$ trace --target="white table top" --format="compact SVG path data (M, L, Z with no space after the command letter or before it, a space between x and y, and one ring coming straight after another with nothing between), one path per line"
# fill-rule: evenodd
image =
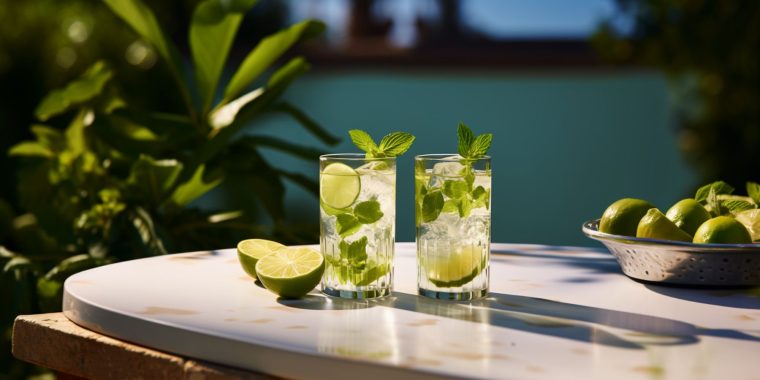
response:
M370 302L326 298L316 290L302 300L282 300L253 282L239 266L234 250L187 253L130 261L89 270L70 277L65 283L64 312L71 321L97 332L172 353L291 378L339 379L344 378L406 378L447 377L520 379L592 378L641 379L760 379L760 289L702 290L646 285L624 277L611 254L595 249L530 245L492 244L491 293L487 299L471 302L436 301L417 296L414 243L398 243L395 264L395 289L392 296Z

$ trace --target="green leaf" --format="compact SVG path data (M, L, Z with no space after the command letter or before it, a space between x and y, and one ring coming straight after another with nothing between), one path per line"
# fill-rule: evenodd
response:
M426 194L423 199L422 208L422 218L424 222L431 222L437 219L441 212L443 208L444 202L443 196L440 190L435 190Z
M195 74L204 113L210 108L220 76L224 68L229 51L244 15L254 4L256 0L205 0L196 7L192 17L189 33L189 41L195 67Z
M285 113L294 119L305 129L325 144L332 146L340 142L340 139L332 135L304 112L296 107L286 102L282 102L271 107L273 111Z
M244 91L247 86L255 79L265 71L286 51L297 42L302 39L310 38L322 33L325 28L324 24L318 21L310 20L306 20L265 38L252 50L244 60L228 84L224 93L225 103Z
M99 95L112 76L112 71L108 68L104 62L100 61L94 64L81 76L62 89L57 89L50 92L42 101L35 110L35 116L40 120L44 121L54 116L67 111L73 107L91 100Z
M449 199L444 202L443 210L442 208L442 213L448 213L459 212L459 201L456 199Z
M356 286L365 286L370 284L386 274L390 272L390 265L386 263L382 264L378 264L374 262L369 262L367 265L365 270L358 272L354 272L354 277L351 282Z
M312 162L318 160L322 152L312 148L294 144L288 141L279 139L274 137L262 136L250 136L241 138L239 141L249 144L256 147L266 147L275 149Z
M739 200L721 200L721 206L726 209L731 213L734 214L742 211L756 208L755 204L747 201Z
M464 197L468 192L468 185L465 181L459 180L445 180L443 186L443 194L450 198L459 199Z
M17 144L11 147L8 153L10 156L31 157L35 157L50 158L54 156L53 152L50 149L35 141L25 141Z
M374 223L383 217L383 213L380 208L380 203L375 200L370 200L359 203L355 206L354 210L354 214L360 223L365 224L370 224Z
M694 199L699 202L705 202L710 194L711 191L715 193L715 195L726 194L730 194L734 192L734 188L728 184L722 181L717 181L710 184L705 185L699 188L696 193Z
M210 181L205 181L203 177L205 169L205 165L201 165L195 172L190 180L178 186L168 201L177 206L185 206L208 192L216 187L222 182L222 178L218 178Z
M367 259L366 247L369 239L365 236L351 243L347 243L344 239L338 244L341 251L341 258L346 260L354 267L363 265Z
M168 253L163 243L156 230L155 224L152 217L146 210L141 207L137 207L130 215L130 220L135 229L138 233L143 244L148 250L148 252L154 255L164 255Z
M381 141L379 147L379 151L388 157L396 157L401 155L407 151L412 145L416 137L406 132L392 132L384 137Z
M356 147L370 155L374 155L378 151L378 147L372 138L367 132L357 129L353 129L348 132L351 139Z
M485 191L485 187L479 186L475 188L472 194L473 202L473 208L485 207L487 210L490 206L490 189Z
M474 135L471 129L467 125L460 121L457 132L458 134L458 151L459 155L466 158L470 157L470 149L474 141Z
M173 187L182 168L182 164L176 160L156 160L149 156L141 155L132 167L127 183L137 191L139 195L150 201L155 205L160 204L162 200L169 196L168 191Z
M715 188L710 188L708 194L706 198L706 203L707 207L713 216L718 216L726 214L727 210L723 206L717 195L718 195Z
M36 137L38 142L45 147L54 152L60 152L65 149L66 142L62 132L49 126L39 124L31 125L31 131Z
M144 39L153 46L164 59L172 65L174 65L174 69L181 72L176 47L167 39L158 22L153 12L141 0L103 0L111 9L111 10L130 26Z
M21 256L15 256L10 259L4 266L2 270L3 273L10 273L10 272L25 268L32 268L32 262L28 258Z
M746 184L746 188L748 196L756 203L754 204L760 205L760 184L753 182L747 182Z
M350 214L341 214L336 216L336 226L337 230L341 237L346 237L356 232L361 228L361 224L359 220L354 216Z
M492 140L493 136L491 133L487 133L478 136L473 142L470 148L469 153L469 158L477 158L485 155L490 147Z
M70 276L85 270L109 263L110 259L97 258L84 254L80 254L65 259L37 280L37 292L41 311L48 312L59 310L61 306L63 286L64 281Z
M467 197L461 198L458 204L458 208L459 216L463 218L468 217L470 214L473 207L472 208L472 203L470 199Z

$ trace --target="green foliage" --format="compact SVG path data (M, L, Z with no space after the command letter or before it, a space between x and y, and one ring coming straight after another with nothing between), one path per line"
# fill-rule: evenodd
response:
M760 160L760 79L757 72L760 65L760 33L756 30L760 22L760 2L749 1L653 0L617 0L619 11L614 18L631 19L634 23L628 31L622 32L615 28L615 19L603 22L591 41L601 57L610 62L643 64L658 67L669 76L671 91L670 100L677 114L679 147L685 156L698 170L703 182L723 179L731 183L742 183L748 179L758 179L757 164Z
M245 135L238 133L255 123L260 116L277 111L287 114L323 143L333 144L339 141L298 108L280 100L290 84L310 68L302 57L294 57L277 68L276 64L295 43L319 34L325 26L317 21L304 21L265 39L252 49L230 83L219 83L241 20L256 1L201 1L192 16L188 33L193 68L189 68L149 7L139 0L104 0L108 7L158 53L177 87L165 89L168 96L183 99L185 114L150 110L122 94L118 71L107 62L97 61L79 77L44 97L34 113L38 121L46 124L33 124L30 130L36 139L15 144L7 153L19 162L18 195L22 212L18 216L8 203L0 199L0 307L4 334L17 314L60 310L63 281L76 272L107 263L177 251L226 247L244 238L263 236L287 242L312 241L315 229L288 226L284 221L284 181L291 181L316 193L318 183L312 178L270 165L259 149L272 148L305 160L315 160L319 151L272 136ZM241 189L250 200L232 210L201 210L192 203L220 186ZM259 209L267 213L272 224L259 223ZM215 97L218 87L227 88L221 101ZM256 82L265 84L239 97ZM194 73L194 80L185 77L185 73ZM266 80L259 80L266 73L272 73Z
M357 147L366 153L366 158L375 158L396 157L401 155L409 149L415 140L415 136L405 132L392 132L383 137L379 145L375 143L371 136L365 131L355 129L349 131L350 138Z

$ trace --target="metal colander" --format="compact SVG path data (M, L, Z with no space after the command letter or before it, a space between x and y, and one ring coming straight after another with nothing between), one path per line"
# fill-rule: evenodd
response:
M743 286L760 285L760 244L698 244L654 239L638 238L604 233L598 231L599 219L584 223L582 229L585 235L603 243L615 257L626 275L635 279L654 282L688 285L717 286Z

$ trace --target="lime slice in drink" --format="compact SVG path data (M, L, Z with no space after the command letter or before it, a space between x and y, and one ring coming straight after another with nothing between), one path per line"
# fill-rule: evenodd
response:
M328 206L337 209L342 209L350 206L355 202L359 195L361 188L361 182L358 173L349 166L342 163L332 163L324 168L320 176L320 195L322 202Z
M267 289L284 298L295 298L302 297L314 288L321 280L325 267L324 257L313 249L302 247L285 247L260 259L256 265L256 272L259 279Z
M482 270L486 264L482 249L478 247L468 246L462 247L455 247L447 254L444 252L437 252L432 254L428 254L423 260L422 267L426 270L428 279L435 285L439 287L459 287L468 283L474 279Z
M255 279L257 279L255 268L257 261L262 258L285 246L279 243L273 241L261 239L248 239L239 242L237 246L237 250L239 261L244 270L247 274Z

